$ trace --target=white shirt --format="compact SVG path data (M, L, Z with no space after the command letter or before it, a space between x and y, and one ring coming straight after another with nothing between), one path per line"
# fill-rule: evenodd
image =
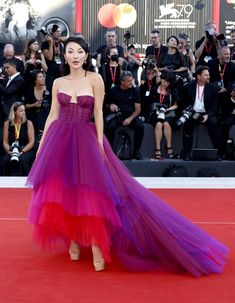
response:
M7 88L8 86L13 79L21 73L19 72L15 73L14 75L10 76L6 85Z
M196 93L195 102L193 107L196 112L206 113L204 112L206 112L204 104L204 93L205 85L202 86L197 84L196 89Z

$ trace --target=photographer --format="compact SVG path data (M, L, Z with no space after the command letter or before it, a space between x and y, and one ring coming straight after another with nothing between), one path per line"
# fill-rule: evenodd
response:
M26 89L24 103L25 105L27 118L33 123L36 134L42 133L44 129L44 126L50 110L51 101L49 92L46 87L45 82L45 74L39 70L35 70L32 74L33 85L28 86L27 91Z
M127 70L131 72L133 76L135 85L138 85L138 70L139 68L142 64L140 60L136 58L136 54L134 45L129 45L127 49L127 59L126 57L127 63Z
M150 34L150 38L152 42L152 44L147 47L146 50L146 58L149 58L149 56L153 57L155 62L156 66L159 66L159 61L162 55L163 56L165 55L163 54L167 51L167 47L161 44L160 36L160 32L158 30L154 29L155 30L152 30Z
M195 71L195 58L191 49L186 43L188 36L184 33L183 32L178 35L179 44L178 42L178 48L179 52L183 55L186 66L188 69L188 80L192 80L193 79L193 75Z
M134 147L133 158L140 160L143 158L139 151L142 141L144 133L144 127L142 121L138 117L141 111L140 98L138 88L133 87L133 79L132 74L128 71L124 71L121 75L121 84L113 87L111 89L109 97L109 113L120 113L117 118L115 118L108 123L105 128L105 133L111 145L114 140L115 131L120 125L127 126L134 130Z
M230 83L235 81L235 65L230 59L230 50L228 46L224 46L219 48L218 53L218 59L214 59L209 61L208 65L210 74L210 82L216 84L220 89L220 94L222 94L221 98L223 97L223 93L227 91L226 90L229 84Z
M118 57L123 58L124 58L124 49L121 45L117 44L117 35L114 29L108 29L105 34L105 38L106 42L105 44L98 47L97 52L97 59L96 64L97 68L100 68L100 66L106 63L107 63L108 57L107 59L107 54L106 50L111 47L115 47L117 49L118 53Z
M13 45L11 44L6 44L4 47L3 52L3 56L0 56L0 66L3 70L3 65L6 60L8 60L12 59L15 63L17 72L19 72L23 78L24 74L24 66L23 61L15 57L15 50Z
M158 82L156 86L152 86L150 90L150 96L152 95L151 101L155 102L151 103L149 115L149 123L155 127L155 140L156 144L155 155L155 159L162 159L161 146L161 142L163 135L166 140L166 146L168 158L173 158L174 154L172 148L171 140L172 134L172 127L175 121L176 112L175 112L178 106L178 94L177 90L173 86L175 79L175 75L170 72L162 72L160 76L160 82Z
M229 133L230 129L234 124L235 126L235 82L231 83L230 83L228 87L227 92L224 96L222 106L222 117L221 121L222 133L222 151L225 155L226 153L227 140L229 139Z
M208 62L213 59L216 59L218 55L218 50L220 46L222 46L219 41L221 40L221 41L225 42L225 38L223 34L216 33L216 27L215 22L211 21L204 26L205 36L203 36L200 40L196 42L195 47L195 56L197 60L197 65L208 65Z
M63 45L61 35L61 31L58 25L54 24L51 29L50 33L48 33L44 32L44 34L46 39L47 40L42 43L41 48L43 54L46 60L46 63L48 67L46 81L48 90L51 92L53 83L53 81L57 78L61 77L62 74L61 69L61 64L62 64L64 60L63 53Z
M12 107L10 111L9 118L4 124L3 137L3 145L5 152L0 162L0 174L6 176L27 176L33 162L35 156L35 152L33 151L34 141L34 130L32 122L26 119L24 103L17 102L12 105Z
M209 73L209 68L206 66L198 66L195 71L196 82L193 80L184 87L184 105L183 105L186 110L190 105L194 112L190 111L185 115L186 119L183 129L183 137L184 159L189 161L193 142L193 135L195 126L201 123L208 127L208 132L210 136L212 143L215 149L220 149L220 129L218 119L218 111L219 107L218 100L218 87L213 84L209 83L210 76Z
M108 62L106 63L101 65L99 69L99 73L102 77L104 82L105 88L104 112L104 114L106 114L106 110L109 105L107 100L109 99L108 96L112 87L120 84L120 75L122 71L125 67L126 65L126 61L118 56L118 49L114 46L113 46L106 49L106 56L108 60Z
M32 82L32 72L36 70L47 72L48 67L47 67L45 59L43 55L39 50L39 45L38 40L34 38L27 41L26 50L24 55L22 59L24 63L25 72L25 76L24 76L26 84L30 85Z

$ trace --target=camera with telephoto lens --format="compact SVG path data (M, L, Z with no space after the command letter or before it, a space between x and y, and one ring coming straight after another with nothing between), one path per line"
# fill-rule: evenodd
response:
M195 111L194 110L192 106L188 106L183 112L182 116L176 121L176 125L180 127L181 126L192 116Z
M151 105L151 111L152 113L156 113L157 117L157 119L161 121L165 121L166 116L167 106L163 104L157 103L156 102Z
M19 162L20 150L20 149L19 145L17 141L13 142L10 148L10 150L12 153L10 161L15 161Z
M47 28L43 26L42 28L41 26L40 33L44 35L43 36L47 37L45 36L51 36L51 34L45 29Z
M111 113L104 118L104 124L106 125L110 123L111 122L116 119L120 122L124 121L123 120L123 117L121 112L119 109L118 111Z
M50 107L50 94L48 90L46 90L45 92L44 90L42 102L41 104L42 108L47 109L51 108Z

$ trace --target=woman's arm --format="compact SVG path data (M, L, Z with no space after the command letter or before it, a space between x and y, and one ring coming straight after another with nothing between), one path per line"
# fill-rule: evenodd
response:
M32 122L28 120L27 122L28 128L28 144L24 146L22 150L21 149L21 154L22 154L29 151L33 148L35 140L34 132L34 128Z
M8 135L9 137L8 129L9 131L9 121L5 121L3 131L3 145L5 152L11 155L11 152L8 150L10 149L9 140Z
M92 77L93 88L95 100L94 107L94 114L96 130L97 134L97 138L100 145L103 149L103 114L102 107L103 109L104 91L104 84L102 78L99 74L93 74Z
M44 128L43 135L40 141L40 143L38 149L38 153L40 149L45 137L47 131L52 122L58 119L60 107L57 98L57 94L59 90L59 87L61 87L61 81L63 81L63 80L59 78L55 80L54 81L52 91L52 100L51 109L49 114Z
M44 56L42 52L41 54L41 62L42 70L46 73L48 69L48 67L46 63L45 57Z

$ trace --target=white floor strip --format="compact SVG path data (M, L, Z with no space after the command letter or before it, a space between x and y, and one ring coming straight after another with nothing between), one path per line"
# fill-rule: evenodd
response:
M192 223L203 225L235 225L235 222L217 221L219 222L213 221L195 221ZM28 219L26 218L14 218L4 217L0 217L0 221L28 221Z
M153 177L137 177L136 180L144 186L148 188L177 188L200 189L235 189L235 177L219 178L194 178L190 177L184 178L175 178ZM25 188L26 177L0 177L0 188Z

